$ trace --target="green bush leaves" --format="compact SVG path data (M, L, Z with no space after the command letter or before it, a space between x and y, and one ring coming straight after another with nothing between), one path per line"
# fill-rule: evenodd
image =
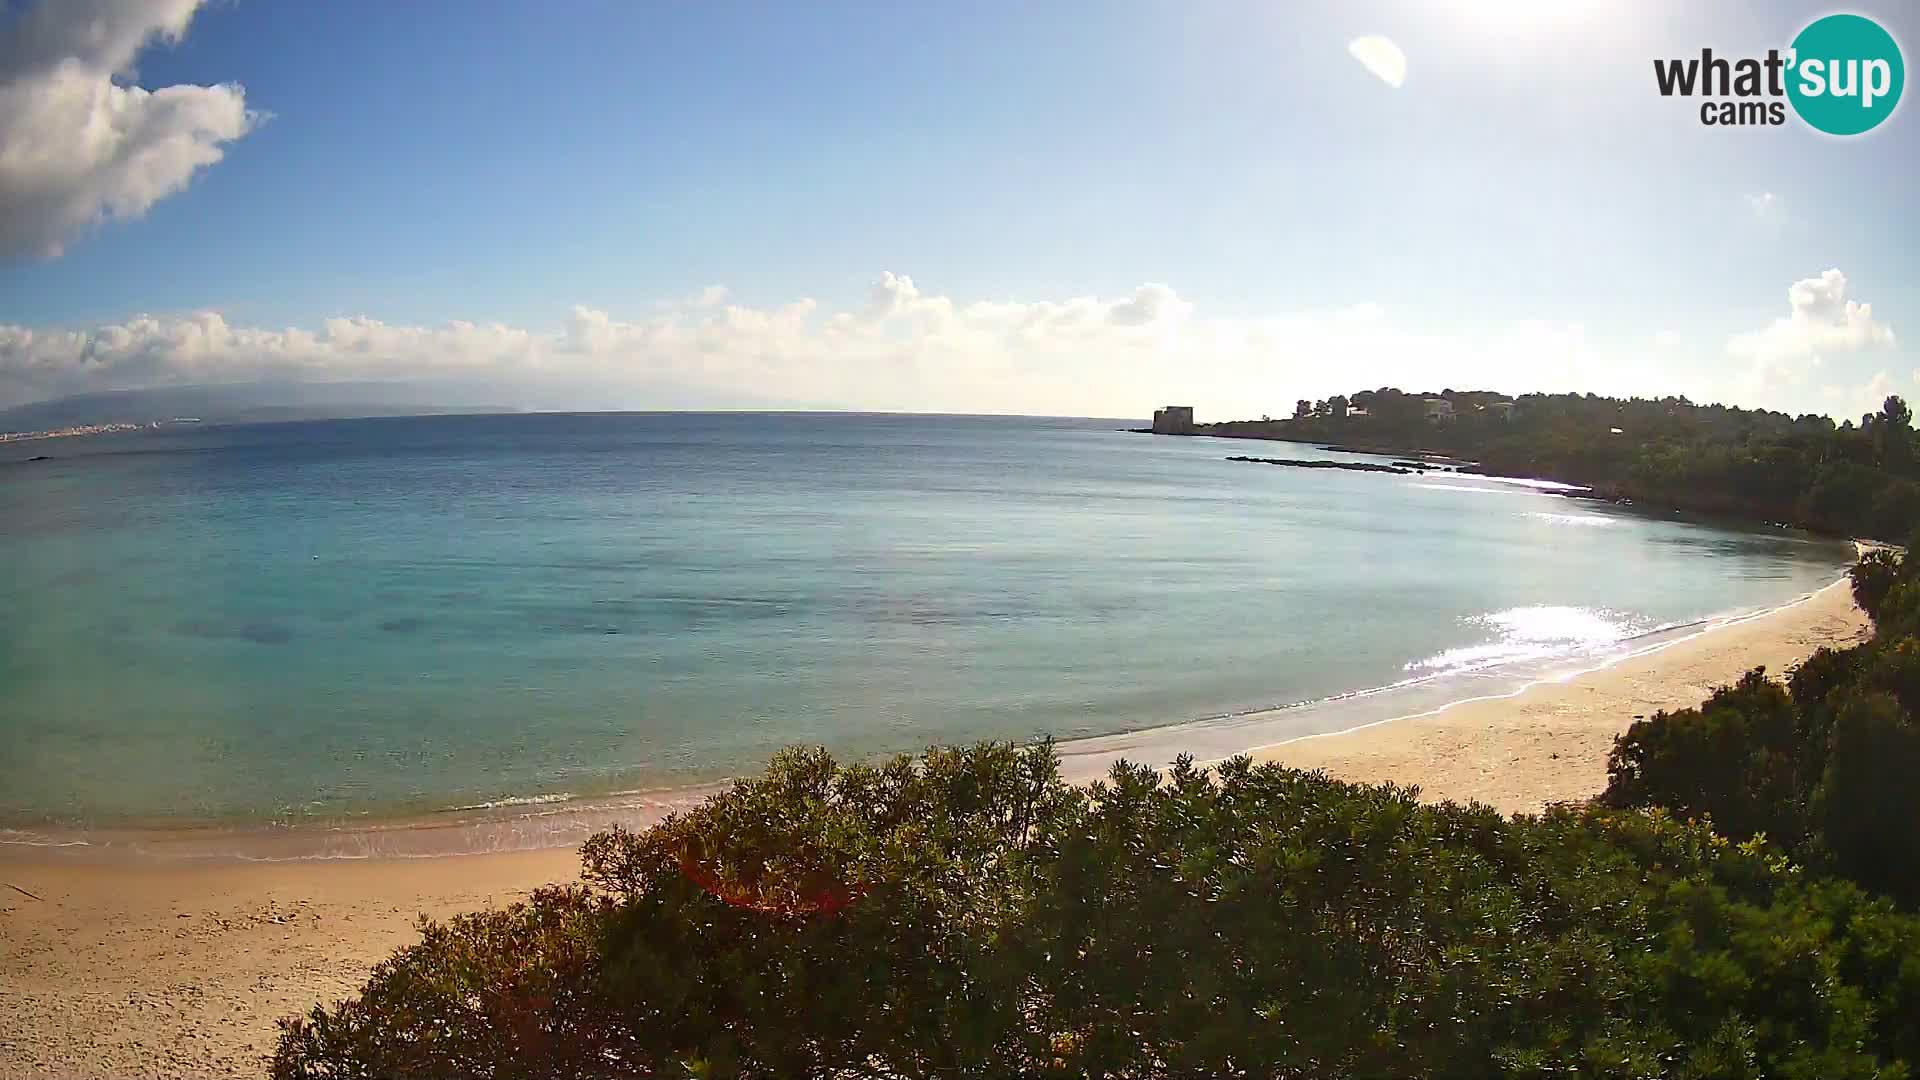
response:
M358 999L287 1023L273 1064L276 1077L550 1076L1241 1077L1414 1076L1899 1076L1920 1035L1920 924L1848 883L1811 881L1762 844L1739 845L1667 814L1572 808L1510 821L1483 807L1423 806L1408 792L1234 760L1210 775L1183 763L1165 775L1122 767L1099 785L1064 785L1050 747L981 746L845 767L818 750L786 752L761 776L645 833L607 832L586 845L586 889L548 890L509 910L428 926L424 941L381 967Z

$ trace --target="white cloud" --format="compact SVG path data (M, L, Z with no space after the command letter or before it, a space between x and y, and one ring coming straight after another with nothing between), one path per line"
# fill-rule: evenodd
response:
M1777 194L1770 192L1763 192L1747 196L1746 201L1749 209L1757 219L1768 222L1778 222L1784 218L1784 206Z
M398 325L363 317L330 318L311 330L235 326L215 312L172 318L144 317L82 330L0 326L0 405L93 390L274 378L304 381L441 380L491 387L503 402L574 408L649 407L673 387L672 402L712 406L780 404L877 409L1137 415L1166 400L1188 401L1215 418L1275 412L1300 397L1323 397L1371 384L1647 392L1659 389L1660 369L1600 347L1576 324L1523 321L1486 334L1440 335L1400 326L1376 303L1250 319L1206 317L1168 284L1144 284L1120 296L962 302L929 292L904 275L884 273L860 303L829 312L809 298L771 307L737 305L713 289L628 317L576 306L550 331L463 321L435 327Z
M1828 269L1816 277L1796 281L1787 290L1789 314L1758 331L1734 335L1727 344L1730 354L1752 361L1760 371L1782 376L1798 375L1819 364L1826 354L1894 344L1893 328L1875 318L1870 304L1847 299L1848 283L1840 269Z
M903 274L882 273L866 294L835 310L808 298L766 307L733 303L719 286L625 315L578 305L547 330L473 321L414 327L363 317L336 317L311 328L275 329L234 325L217 313L133 319L79 330L0 325L0 406L83 391L274 378L310 382L389 380L483 387L488 401L559 409L778 406L1139 416L1168 400L1193 403L1205 418L1279 415L1295 401L1376 386L1663 395L1851 412L1867 374L1782 386L1745 382L1725 363L1682 363L1679 339L1668 332L1610 343L1578 323L1518 317L1483 329L1438 331L1404 323L1376 302L1239 319L1208 315L1169 285L1148 283L1114 296L969 301L941 295ZM1798 356L1805 350L1892 340L1865 305L1848 300L1838 271L1793 286L1788 318L1737 341L1737 355Z
M912 308L919 297L919 292L910 277L884 271L878 281L871 287L868 306L866 314L869 321L882 321L899 312Z
M1681 338L1678 332L1671 329L1663 329L1655 333L1653 340L1654 348L1662 350L1670 350L1678 348L1681 343Z
M222 159L223 145L244 135L261 121L260 114L248 111L241 87L179 85L150 90L116 81L131 76L134 58L149 41L178 42L202 0L45 0L14 18L0 44L0 257L55 256L89 227L107 221L139 218L159 200L183 190L196 172Z
M1108 311L1108 320L1116 325L1127 326L1138 326L1156 322L1164 318L1182 318L1191 310L1191 306L1182 301L1169 286L1155 283L1139 286L1130 299L1115 305Z
M1802 398L1825 363L1836 357L1895 345L1894 329L1875 317L1871 305L1848 299L1848 280L1839 269L1829 269L1817 276L1796 281L1787 289L1788 314L1755 331L1736 334L1727 342L1727 353L1748 365L1740 391L1752 399L1774 401ZM1844 415L1866 390L1835 384L1846 376L1838 372L1829 374L1821 393L1829 408L1839 407Z
M1407 61L1404 53L1397 44L1384 36L1370 35L1356 39L1349 43L1348 52L1371 73L1392 87L1398 88L1403 85L1407 71Z

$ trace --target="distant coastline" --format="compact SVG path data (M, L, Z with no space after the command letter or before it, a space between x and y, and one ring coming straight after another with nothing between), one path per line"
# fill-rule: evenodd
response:
M369 383L299 385L278 383L193 385L84 394L0 407L0 443L31 438L81 436L163 429L182 424L238 424L424 415L513 413L520 410L503 405L450 403L431 387Z
M1912 409L1899 395L1888 396L1880 409L1855 420L1698 404L1683 397L1621 399L1589 394L1506 394L1488 390L1411 392L1387 387L1314 401L1299 399L1291 417L1199 422L1191 406L1169 405L1153 413L1150 433L1306 443L1328 450L1418 459L1466 473L1544 480L1586 488L1588 497L1705 517L1800 529L1826 536L1903 543L1920 529L1920 437L1915 434Z
M83 425L36 431L12 432L0 432L0 444L29 441L79 437L142 430L144 425L125 423L108 423Z

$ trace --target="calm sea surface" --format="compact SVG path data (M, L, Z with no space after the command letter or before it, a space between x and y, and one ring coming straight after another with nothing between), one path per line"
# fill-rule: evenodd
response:
M1405 694L1468 696L1608 657L1671 628L1781 603L1835 580L1851 552L1832 542L1659 519L1483 478L1308 471L1226 462L1227 454L1351 458L1302 446L1123 434L1117 421L822 415L603 414L388 419L193 429L0 446L0 826L22 828L333 820L698 782L756 767L782 745L819 742L854 756L983 738L1096 737L1406 683ZM1389 693L1352 700L1345 723L1413 701ZM1309 705L1297 730L1329 724Z

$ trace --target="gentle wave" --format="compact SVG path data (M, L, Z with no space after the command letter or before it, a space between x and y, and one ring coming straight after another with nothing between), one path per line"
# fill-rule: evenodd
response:
M442 813L452 813L491 810L516 806L545 805L565 802L575 799L576 795L570 792L513 796L471 804L454 806L443 808Z
M1532 493L1517 489L1510 489L1463 484L1413 482L1407 486L1419 489L1469 494L1485 494L1505 496L1524 496Z
M1487 474L1469 474L1478 480L1547 492L1591 491L1590 486L1573 484L1542 479L1503 476Z
M89 840L73 837L51 837L43 834L13 829L0 829L0 845L46 848L91 847Z
M1771 615L1807 602L1828 589L1847 588L1849 579L1845 576L1832 584L1774 606L1665 625L1624 640L1610 653L1584 655L1577 664L1544 668L1488 691L1486 682L1478 684L1479 692L1446 694L1427 704L1393 709L1386 714L1302 731L1278 732L1268 718L1302 710L1439 683L1473 686L1477 684L1447 678L1451 673L1413 677L1394 684L1328 699L1137 733L1142 737L1161 737L1158 747L1169 762L1174 752L1190 755L1200 766L1212 765L1238 754L1247 754L1302 740L1342 734L1420 716L1427 716L1470 702L1513 698L1540 684L1569 680L1606 669L1631 658L1653 654L1713 631ZM1202 729L1222 721L1240 722L1234 748L1210 755L1183 746L1168 751L1167 736ZM1137 738L1133 748L1152 751L1157 745L1151 738ZM1062 746L1063 759L1078 744ZM1261 739L1254 737L1263 732L1281 737ZM1110 740L1084 740L1085 745Z
M1617 612L1579 607L1534 605L1481 614L1462 621L1495 632L1495 640L1448 650L1404 665L1407 671L1440 674L1477 670L1501 664L1550 660L1573 655L1581 651L1606 648L1661 629Z
M1555 525L1582 527L1620 527L1623 523L1620 519L1591 514L1565 514L1541 512L1529 512L1525 516Z
M1520 664L1529 660L1554 661L1556 670L1574 663L1573 675L1597 669L1623 658L1708 631L1787 608L1811 598L1810 592L1773 607L1750 609L1635 629L1625 635L1592 640L1586 647L1568 647L1533 656L1515 657ZM1203 715L1170 724L1138 729L1132 734L1179 730L1195 724L1208 724L1350 702L1446 681L1451 676L1471 675L1504 665L1498 661L1471 667L1429 666L1427 659L1405 663L1402 670L1418 672L1404 679L1316 698L1267 704L1226 712ZM1122 736L1097 736L1060 745L1067 746ZM1474 617L1490 619L1510 613L1503 612ZM1447 651L1441 657L1474 648Z

